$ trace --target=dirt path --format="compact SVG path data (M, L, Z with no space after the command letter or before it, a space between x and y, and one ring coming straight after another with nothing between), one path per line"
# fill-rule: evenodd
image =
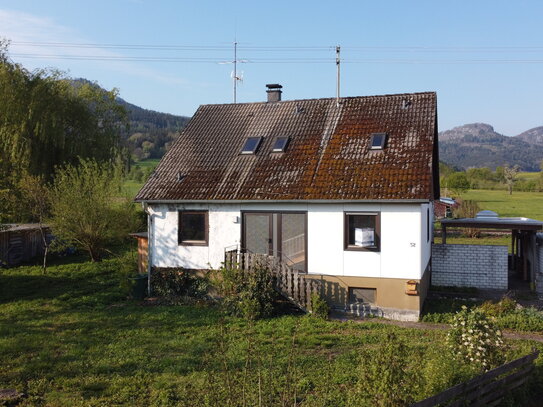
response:
M406 328L418 329L437 330L445 330L449 328L449 325L445 324L438 324L419 322L398 321L379 319L354 319L338 314L332 314L330 319L341 321L352 321L358 323L378 323ZM504 337L508 339L521 340L531 340L543 343L543 334L533 333L520 333L512 331L503 331Z

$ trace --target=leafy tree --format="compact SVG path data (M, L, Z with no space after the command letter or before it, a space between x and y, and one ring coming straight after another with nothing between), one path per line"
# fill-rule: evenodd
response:
M455 172L448 177L446 181L447 187L453 191L457 196L469 190L470 188L470 183L465 173L463 172Z
M507 185L509 192L510 195L512 195L514 183L515 183L520 167L517 165L510 167L509 165L505 165L503 168L504 174L503 172L504 182Z
M138 223L134 205L129 197L119 198L122 182L122 169L117 165L112 165L88 159L81 159L78 166L68 165L57 170L51 192L51 221L55 235L61 241L87 251L92 261L99 261L107 250L108 246L126 237L130 231L138 230Z
M57 71L47 70L38 70L30 72L20 65L11 62L7 56L7 42L0 42L0 123L0 207L2 207L2 221L24 219L17 219L22 196L19 190L20 178L25 174L44 177L45 181L50 181L56 166L68 163L74 165L78 163L79 157L92 158L98 161L107 161L119 153L120 133L125 121L125 111L115 101L116 91L107 92L96 86L85 84L76 86Z

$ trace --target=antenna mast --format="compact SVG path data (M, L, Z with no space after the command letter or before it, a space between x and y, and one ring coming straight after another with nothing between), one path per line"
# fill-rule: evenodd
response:
M340 62L341 64L340 55L340 47L338 44L335 48L336 54L336 65L337 69L336 88L336 99L337 107L341 106L340 105Z
M234 58L233 62L234 66L233 85L233 103L236 104L237 82L238 81L237 74L237 42L235 39L234 44Z

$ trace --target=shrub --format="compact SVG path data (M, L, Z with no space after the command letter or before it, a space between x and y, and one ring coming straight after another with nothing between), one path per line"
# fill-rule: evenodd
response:
M274 301L276 297L273 278L271 271L266 267L258 263L250 270L243 269L237 264L223 265L219 271L219 275L216 282L217 287L226 311L233 315L244 317L251 320L269 316L272 314Z
M151 288L154 295L162 297L171 303L177 303L190 302L194 299L202 299L206 297L209 287L209 282L207 278L194 276L194 274L181 268L169 268L165 269L154 269L151 275Z
M82 249L88 252L92 261L100 261L105 253L109 252L109 246L127 238L129 233L139 229L138 220L134 203L130 197L119 197L122 185L121 173L123 169L118 165L81 159L78 166L68 165L62 168L57 168L54 182L50 190L51 206L51 217L50 222L57 240L66 243L66 245Z
M496 303L491 301L486 301L477 308L486 315L492 317L499 317L505 314L511 313L515 311L517 307L517 303L512 299L508 297L503 297L500 301Z
M458 200L459 204L457 208L453 209L453 216L456 218L474 218L481 209L477 202L472 200ZM466 235L473 238L480 237L480 229L474 228L466 228L465 231Z
M312 294L311 299L311 308L312 316L322 319L327 319L330 312L330 308L328 304L320 295L316 294Z
M477 309L468 310L464 305L461 310L454 316L450 329L447 335L447 341L453 353L454 357L477 369L486 371L500 364L503 360L503 351L504 345L502 334L486 316L483 312Z

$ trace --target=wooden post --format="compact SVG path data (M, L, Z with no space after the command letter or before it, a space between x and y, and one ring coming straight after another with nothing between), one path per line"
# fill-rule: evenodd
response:
M446 239L447 235L446 231L446 227L442 222L441 226L442 230L442 244L446 244Z
M299 301L299 278L298 274L294 269L292 273L294 281L294 287L293 298L297 301Z
M309 280L309 281L304 278L307 284L306 287L306 296L308 299L308 305L307 309L312 311L312 279Z
M521 248L522 253L521 253L523 261L523 280L526 281L528 280L527 259L527 243L527 237L525 233L524 233L522 237L522 250Z

